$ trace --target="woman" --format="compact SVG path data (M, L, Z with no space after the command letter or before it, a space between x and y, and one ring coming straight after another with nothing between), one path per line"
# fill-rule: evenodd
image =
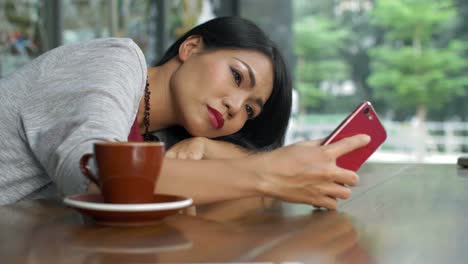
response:
M306 203L334 209L336 205L336 198L348 198L351 190L343 185L355 185L358 178L355 173L336 167L336 157L366 144L369 139L364 136L352 137L322 148L315 142L308 142L267 152L252 154L245 150L278 148L282 143L290 110L291 90L287 71L280 54L260 29L250 22L241 18L227 17L212 20L193 29L174 44L156 67L146 69L146 62L140 49L130 39L101 39L73 45L63 46L46 53L13 74L0 81L0 110L3 114L0 132L0 203L4 204L26 199L86 192L91 186L78 170L78 161L83 154L92 150L95 141L115 141L138 140L141 133L148 140L150 132L177 126L181 127L195 138L178 144L179 153L188 145L201 145L203 160L165 159L157 187L157 192L177 194L192 197L196 204L257 195L269 195L289 201ZM205 140L200 144L200 138L220 138L226 141ZM245 148L240 148L228 142L233 142Z

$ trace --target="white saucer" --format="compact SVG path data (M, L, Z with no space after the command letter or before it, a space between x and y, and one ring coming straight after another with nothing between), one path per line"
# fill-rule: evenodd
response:
M169 215L177 213L181 209L188 207L193 203L192 199L180 196L160 194L155 194L153 203L139 204L115 204L105 203L101 195L99 194L81 194L67 197L63 200L65 204L92 218L97 222L101 224L117 226L140 225L144 225L158 222L161 219Z

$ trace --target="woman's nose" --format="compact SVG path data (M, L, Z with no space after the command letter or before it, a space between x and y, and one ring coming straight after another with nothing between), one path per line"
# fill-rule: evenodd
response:
M244 96L240 95L236 95L238 96L234 96L226 97L224 99L224 104L227 109L228 113L230 117L233 117L241 110L245 100Z

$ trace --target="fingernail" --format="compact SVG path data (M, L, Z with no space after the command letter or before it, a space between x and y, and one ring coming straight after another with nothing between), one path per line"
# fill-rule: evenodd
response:
M371 137L368 135L364 135L364 139L366 143L369 143L371 141Z

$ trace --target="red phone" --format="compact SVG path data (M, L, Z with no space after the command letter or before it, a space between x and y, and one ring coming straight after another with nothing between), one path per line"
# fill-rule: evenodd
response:
M339 157L336 162L338 166L350 170L357 171L361 166L380 146L385 140L387 136L386 132L370 102L363 102L323 141L321 145L327 145L340 140L344 138L359 134L366 134L371 137L371 141L366 146L354 150Z

